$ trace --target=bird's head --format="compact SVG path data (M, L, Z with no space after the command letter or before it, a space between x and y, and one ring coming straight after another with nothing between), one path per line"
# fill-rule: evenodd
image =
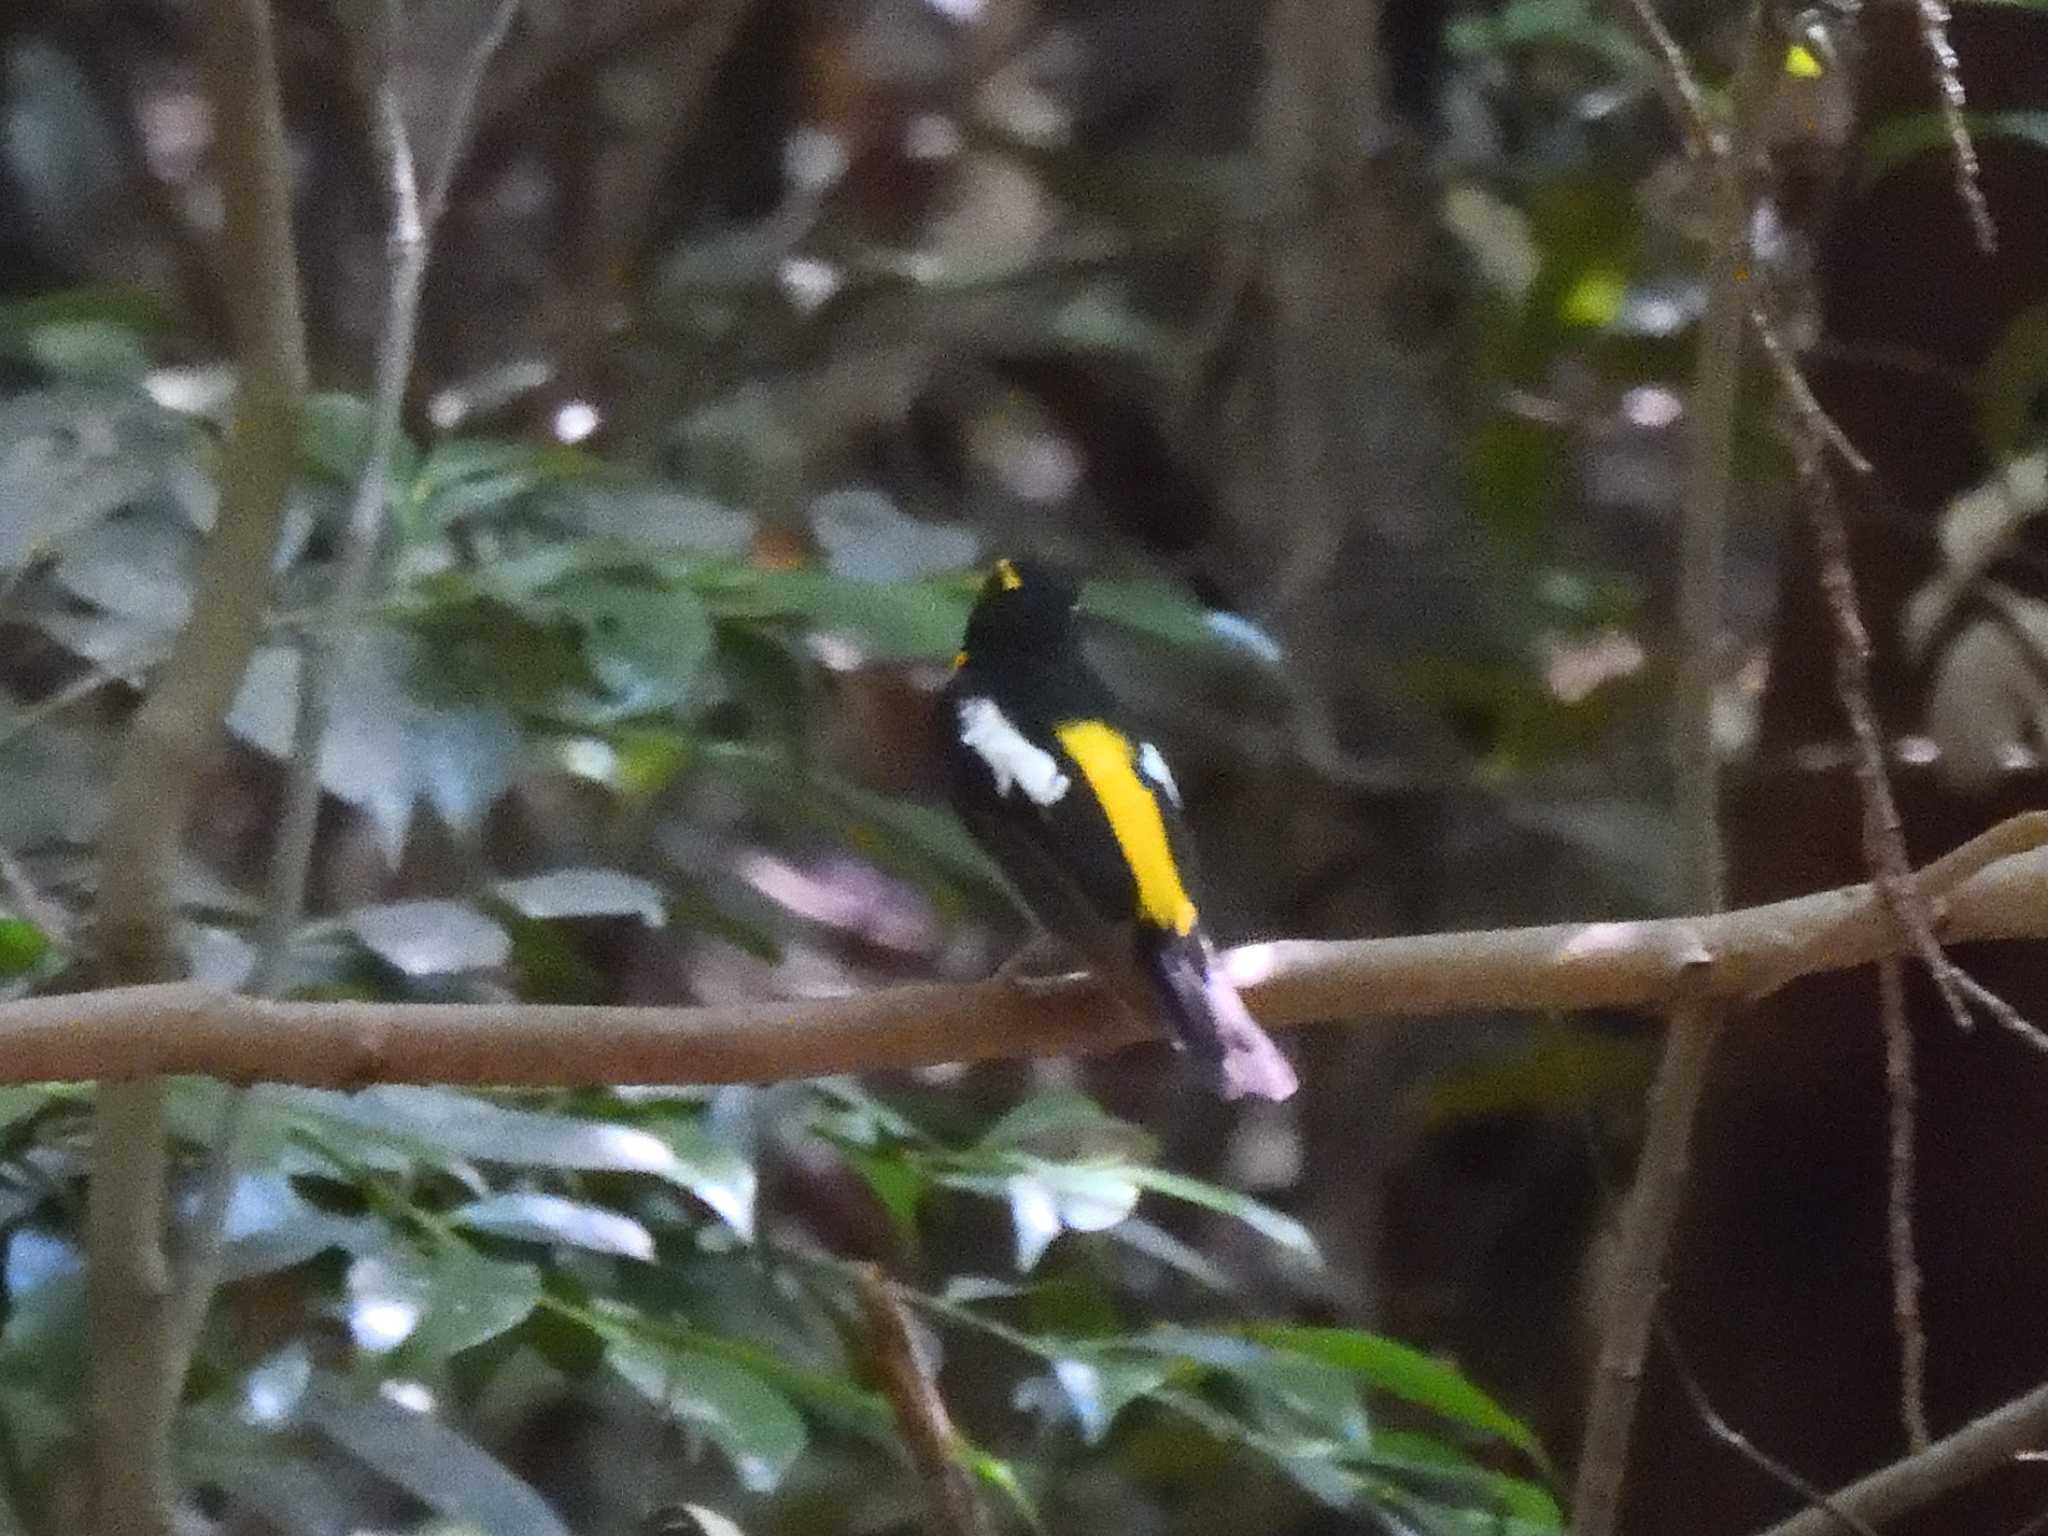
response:
M996 560L971 612L966 633L966 650L972 654L1017 650L1042 652L1062 647L1073 638L1078 591L1072 580L1056 568L1034 560L1005 558Z

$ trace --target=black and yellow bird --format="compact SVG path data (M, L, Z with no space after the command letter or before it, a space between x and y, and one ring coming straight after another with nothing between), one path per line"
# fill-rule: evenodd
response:
M955 809L1047 930L1085 953L1115 996L1163 1016L1177 1042L1203 1067L1222 1096L1285 1099L1298 1085L1291 1065L1251 1016L1223 971L1201 922L1178 786L1158 749L1116 725L1113 699L1082 654L1076 616L1077 591L1056 572L1035 562L998 560L972 611L944 698L950 790Z

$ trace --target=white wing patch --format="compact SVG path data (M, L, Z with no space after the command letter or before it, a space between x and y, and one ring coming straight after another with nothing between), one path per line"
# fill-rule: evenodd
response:
M992 699L970 696L957 706L961 741L988 765L998 794L1007 797L1013 784L1038 806L1048 807L1058 802L1070 789L1070 779L1060 768L1056 758L1022 734Z
M1162 792L1177 810L1183 808L1177 784L1163 756L1152 742L1144 742L1139 748L1137 764L1140 774Z

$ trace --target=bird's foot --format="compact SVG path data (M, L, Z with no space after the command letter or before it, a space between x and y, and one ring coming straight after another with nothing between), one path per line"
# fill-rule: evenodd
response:
M996 969L994 976L1019 991L1034 996L1050 996L1085 986L1091 981L1091 974L1087 969L1074 967L1072 947L1054 936L1041 933L1025 943Z

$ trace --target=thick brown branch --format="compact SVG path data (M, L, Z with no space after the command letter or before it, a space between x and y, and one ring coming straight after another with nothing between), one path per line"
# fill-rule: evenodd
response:
M31 999L0 1005L0 1082L131 1078L171 1072L342 1087L388 1081L515 1085L751 1081L1101 1049L1129 1043L1137 1034L1084 985L1048 994L999 982L912 986L829 1000L701 1008L267 1001L176 983ZM1799 976L1855 967L1901 951L1901 937L1868 883L1705 917L1586 923L1344 942L1284 941L1243 946L1228 957L1261 1021L1272 1026L1483 1009L1671 1008L1711 1001L1742 1002ZM1981 868L1945 895L1938 928L1944 942L2048 938L2048 847L2037 847Z

